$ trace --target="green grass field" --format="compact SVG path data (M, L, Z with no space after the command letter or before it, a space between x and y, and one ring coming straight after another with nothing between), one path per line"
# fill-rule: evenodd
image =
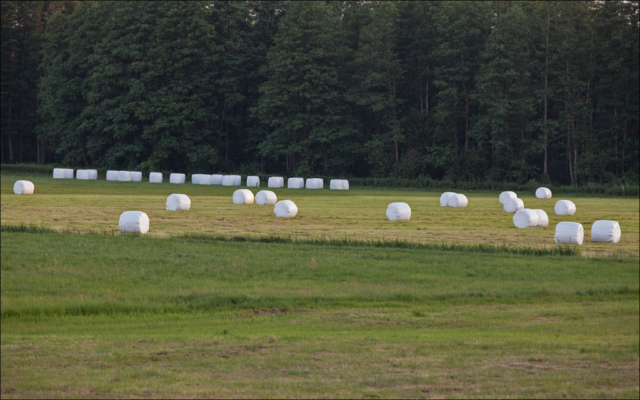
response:
M560 218L552 214L553 205L522 194L526 206L546 208L552 221L547 229L517 230L497 202L497 193L468 193L470 207L458 210L438 207L439 193L414 190L276 191L280 199L289 198L299 204L300 216L290 220L275 219L270 206L234 206L230 200L233 188L104 182L58 181L35 175L36 195L19 197L10 193L16 175L2 174L1 299L1 398L102 397L231 397L235 398L312 397L385 398L393 397L518 398L639 398L639 348L640 276L638 261L638 199L607 197L569 197L579 208L572 220L584 223L586 236L581 256L569 251L554 251L553 230ZM589 226L595 219L618 219L624 232L620 244L595 246L588 238ZM135 208L149 213L151 233L144 236L114 234L120 212ZM413 209L409 223L387 222L383 212L390 201L407 201ZM181 213L164 212L165 197L176 191L192 197L192 211ZM319 239L315 245L286 240L277 243L222 240L218 237ZM407 247L354 241L397 240L426 246ZM460 243L438 250L436 243ZM494 247L506 240L509 247ZM531 248L547 249L536 254Z

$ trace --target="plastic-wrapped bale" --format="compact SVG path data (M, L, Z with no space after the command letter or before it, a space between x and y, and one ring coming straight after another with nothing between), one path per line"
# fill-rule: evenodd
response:
M549 223L548 215L547 214L544 210L540 209L536 209L532 210L535 211L538 216L538 222L537 226L540 227L547 227Z
M255 202L259 205L272 205L277 203L277 197L275 193L271 191L265 190L261 190L256 194L255 198Z
M233 186L241 186L241 181L242 179L240 175L232 175L233 179Z
M183 194L172 194L167 198L166 205L166 210L171 211L187 211L190 209L191 201L187 195Z
M223 181L223 175L219 174L212 174L211 177L211 185L221 185Z
M297 215L298 209L294 202L290 200L284 200L276 203L274 207L274 213L276 217L283 218L292 218Z
M191 179L192 184L199 184L200 180L201 174L192 174Z
M222 186L233 186L233 176L229 175L224 175L222 181Z
M142 180L142 172L138 171L131 171L131 181L137 182L141 182Z
M201 185L211 185L212 179L212 175L206 174L201 174L199 178L198 183Z
M79 180L89 180L89 172L88 170L78 169L76 172L76 179Z
M448 201L450 196L455 195L457 194L453 192L445 192L441 195L440 200L440 204L443 208L444 207L448 206Z
M185 182L185 178L186 178L185 174L179 173L172 173L170 176L170 183L175 184L184 184Z
M119 220L119 227L121 232L130 232L134 233L137 232L143 234L147 233L149 230L149 219L147 214L143 212L139 211L127 211L122 213Z
M108 170L106 174L106 180L109 181L118 181L119 173L118 171L110 170Z
M85 170L88 172L89 176L89 180L97 180L98 176L98 173L96 169L88 169L90 170Z
M349 190L349 184L348 180L336 179L334 179L330 181L330 189L333 190Z
M284 181L283 177L269 177L268 182L268 187L271 188L280 188L284 187Z
M149 182L152 183L162 183L163 179L163 177L162 173L158 172L151 172L149 175Z
M64 169L65 173L65 179L73 179L74 177L74 170L72 169Z
M130 181L132 180L131 173L130 171L118 171L118 181Z
M537 227L539 219L538 214L534 210L530 209L523 209L518 211L514 214L513 219L514 225L518 228L524 228Z
M254 200L254 196L252 192L250 190L246 189L238 189L240 190L236 190L233 194L233 203L236 204L253 204Z
M517 194L515 192L511 191L503 191L499 196L499 202L504 205L506 201L510 198L517 198Z
M386 211L386 215L390 221L406 221L410 219L411 215L411 209L407 203L399 202L389 204Z
M65 170L61 168L54 168L53 171L53 179L65 179Z
M552 193L551 190L545 187L540 187L536 190L535 194L538 199L549 199L552 197Z
M513 213L514 213L520 210L524 209L524 204L522 200L518 198L509 198L505 201L504 206L504 212Z
M565 244L576 244L580 245L583 243L584 233L582 224L573 222L561 222L557 224L554 239L556 243Z
M258 176L247 176L246 182L246 186L249 187L259 187L260 185L260 180Z
M576 207L574 203L572 201L566 200L560 200L554 205L554 210L557 215L570 215L568 216L574 215L576 211Z
M468 204L468 200L466 196L462 194L460 194L454 193L448 197L448 200L447 205L450 207L466 207Z
M297 189L304 188L304 178L294 177L292 178L288 178L287 185L288 189Z
M34 184L30 181L23 180L19 180L17 181L16 181L13 188L14 194L22 195L23 194L33 194L34 192Z
M319 178L308 178L306 181L306 186L305 184L306 189L322 189L323 187L323 180Z
M591 237L592 241L596 242L613 243L618 243L621 237L621 230L618 221L602 220L598 220L593 223L591 230Z

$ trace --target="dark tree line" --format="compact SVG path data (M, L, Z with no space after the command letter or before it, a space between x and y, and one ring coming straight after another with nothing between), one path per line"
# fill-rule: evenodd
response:
M221 1L207 2L146 2L2 1L2 162L66 163L71 165L142 170L223 171L364 176L427 177L469 181L549 181L576 184L638 181L639 147L639 1L509 2L390 2L384 1L300 2Z

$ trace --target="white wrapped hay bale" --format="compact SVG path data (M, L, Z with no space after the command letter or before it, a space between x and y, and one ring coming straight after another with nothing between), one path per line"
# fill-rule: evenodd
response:
M308 178L306 181L306 189L322 189L323 187L323 179L317 178Z
M448 201L447 205L450 207L466 207L468 204L468 200L466 196L462 194L460 194L454 193L448 197Z
M130 171L118 171L118 181L130 181L132 180L131 173Z
M183 194L172 194L167 198L166 205L166 210L171 211L189 211L191 204L191 200L187 195Z
M504 211L510 213L514 213L520 210L524 209L524 204L522 200L518 198L509 198L505 201L504 206Z
M330 190L349 190L349 184L348 180L336 179L334 179L330 181Z
M183 184L185 183L186 175L181 173L174 173L170 174L170 183L175 184Z
M280 188L284 187L284 181L283 177L269 177L268 182L268 187L271 188Z
M64 169L65 173L65 179L73 179L74 177L74 170L72 169Z
M222 185L223 179L223 175L219 174L212 174L211 177L211 185Z
M538 222L537 226L540 227L547 227L549 223L548 215L547 214L544 210L540 209L535 209L533 210L538 216Z
M162 183L163 179L163 177L162 173L156 172L151 172L149 175L149 182L152 183Z
M292 178L288 178L287 185L288 189L297 189L304 188L304 178L294 177Z
M540 187L536 190L535 194L538 199L549 199L552 197L552 193L551 190L545 187Z
M212 175L208 174L200 174L198 181L199 184L202 185L211 185L212 179Z
M513 219L514 225L518 228L526 228L535 227L538 225L539 219L538 214L534 210L530 209L523 209L518 211L514 214Z
M236 204L253 204L254 200L254 196L252 192L250 190L246 189L238 189L240 190L236 190L233 194L233 203Z
M576 244L580 245L583 243L584 233L582 224L573 222L561 222L557 224L554 239L556 243L567 244Z
M277 197L275 193L271 191L265 190L261 190L256 194L255 198L255 202L259 205L272 205L277 203Z
M88 170L78 169L76 172L76 179L79 180L89 180L89 172Z
M621 237L621 231L618 221L602 220L598 220L593 223L591 231L591 237L592 241L596 242L613 243L618 243Z
M452 192L445 192L441 195L440 200L440 204L443 208L444 207L448 206L449 197L453 195L456 195L456 193Z
M222 181L222 186L233 186L233 177L230 175L224 175Z
M53 179L65 179L65 170L61 168L54 168L53 171Z
M136 182L141 182L142 180L142 172L138 171L132 171L130 172L131 176L131 181Z
M97 180L98 176L98 173L96 169L88 169L90 170L85 170L88 172L89 176L89 180Z
M283 218L292 218L297 215L298 209L294 202L290 200L284 200L276 203L274 207L274 213L276 217Z
M14 194L22 195L23 194L27 195L35 193L34 192L34 184L30 181L23 180L20 180L16 181L13 188Z
M566 200L559 200L554 207L554 210L557 215L570 215L568 216L574 215L576 211L576 207L574 203L572 201Z
M517 198L517 194L515 192L511 191L503 191L499 196L499 202L504 205L506 201L510 198Z
M407 203L399 202L389 204L386 211L386 215L390 221L406 221L410 219L411 215L411 209Z
M259 187L260 185L260 180L258 176L247 176L246 182L246 186L249 187Z
M126 211L121 214L119 221L119 227L121 232L130 232L134 233L136 232L144 234L149 231L149 219L146 213L139 211Z
M233 179L233 185L236 186L241 186L241 179L242 179L240 175L232 175Z
M109 181L118 181L119 173L118 171L112 170L108 170L106 174L106 180Z
M200 181L201 174L192 174L191 180L192 184L199 184L199 179Z

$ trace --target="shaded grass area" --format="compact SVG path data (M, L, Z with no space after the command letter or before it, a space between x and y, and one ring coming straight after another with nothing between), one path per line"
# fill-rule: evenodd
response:
M465 192L470 202L467 208L439 207L439 191L408 189L381 189L363 188L346 191L274 189L279 199L291 199L298 205L299 213L294 219L274 218L272 206L234 205L231 200L235 187L159 184L124 182L57 180L42 176L33 178L36 188L34 196L12 195L12 184L19 176L3 173L0 191L2 195L1 225L34 225L59 231L86 233L118 233L118 220L121 212L140 209L149 215L151 222L150 236L173 237L187 234L227 238L231 237L274 240L372 242L407 242L413 245L456 246L460 245L491 248L530 248L558 251L553 239L556 223L564 221L581 222L585 230L585 242L580 248L582 254L591 256L610 255L637 257L640 245L639 206L638 199L576 195L568 198L576 203L578 210L575 216L557 216L552 209L559 197L548 200L535 198L534 193L518 193L527 207L544 209L549 214L550 224L547 228L518 229L513 226L512 214L504 213L497 199L499 192ZM618 220L622 230L622 240L616 244L593 243L590 239L590 226L598 219ZM385 215L387 204L397 201L407 202L412 208L412 220L405 222L389 222ZM165 207L166 197L175 192L187 194L191 198L192 206L188 212L166 212Z
M1 238L1 389L3 398L50 397L231 397L235 398L312 397L388 398L393 397L536 397L596 397L619 398L638 397L638 357L639 273L637 259L593 258L386 247L221 241L192 237L156 238L141 236L75 235L26 231L20 232L3 231Z

